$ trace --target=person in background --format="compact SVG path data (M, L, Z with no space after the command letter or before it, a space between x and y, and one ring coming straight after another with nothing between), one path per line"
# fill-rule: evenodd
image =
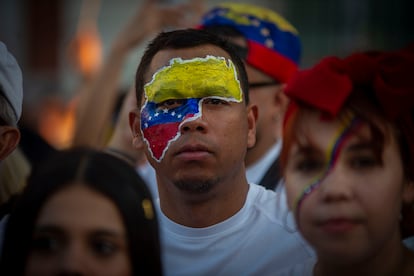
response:
M49 106L49 102L54 102L46 97L37 96L37 97L32 95L31 100L25 101L23 108L22 117L19 123L19 128L21 136L19 147L22 152L31 166L33 167L42 162L59 149L58 145L55 145L45 137L41 131L41 125L47 125L41 122L44 118L53 118L53 116L47 116L45 110L50 110ZM31 93L29 89L33 89L30 85L36 86L36 81L32 82L28 81L28 86L26 86L25 92ZM58 105L63 109L63 104ZM38 92L32 93L37 95ZM44 91L40 89L36 91ZM32 99L36 97L36 101Z
M414 275L414 253L404 246L402 238L414 234L414 228L408 228L407 220L412 220L414 197L414 86L412 80L414 73L414 47L408 48L399 51L387 52L372 51L355 53L345 58L326 57L313 67L299 72L288 85L285 91L291 102L286 114L281 159L289 206L293 210L298 228L317 253L317 262L304 265L289 275Z
M25 183L25 178L30 170L30 166L25 155L21 151L18 146L21 139L21 133L18 126L22 111L23 93L23 79L21 70L15 58L8 50L6 45L0 41L0 215L0 219L7 215L14 201L15 196L21 191ZM0 221L0 236L2 231L2 221Z
M249 103L247 75L242 61L227 41L204 30L187 29L160 33L148 46L137 69L136 78L136 100L139 106L130 115L130 125L136 141L144 140L146 156L156 172L159 196L156 207L159 212L163 261L166 275L277 275L278 270L313 257L313 252L296 232L291 232L288 223L292 219L277 207L279 198L275 192L258 185L249 184L246 178L245 161L246 150L255 145L256 106Z
M23 153L18 146L8 157L3 160L0 166L0 220L7 215L10 211L15 201L15 200L24 188L26 184L26 180L31 170L31 166L24 153Z
M283 116L288 102L287 98L283 93L283 89L286 83L297 70L301 57L301 44L298 32L294 26L278 13L272 10L252 4L228 3L223 3L213 7L205 13L198 27L219 35L229 40L237 51L237 53L244 61L249 81L249 96L252 104L258 105L256 132L256 143L254 147L249 148L246 155L247 177L249 182L261 185L269 189L275 189L280 180L279 163L278 159L282 143L281 134Z
M88 148L71 148L55 154L33 170L26 187L11 214L7 223L0 261L0 275L6 275L162 275L162 267L160 255L157 218L149 190L130 165L112 155Z
M0 42L0 143L0 161L4 160L18 145L20 140L20 132L17 125L21 115L23 98L23 80L21 70L15 58L8 50L4 43Z

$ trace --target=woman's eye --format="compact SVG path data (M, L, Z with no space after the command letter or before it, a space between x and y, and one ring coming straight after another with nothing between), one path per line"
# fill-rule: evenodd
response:
M99 256L107 256L111 255L115 252L116 252L118 248L114 242L103 239L99 239L91 242L91 246L94 253Z
M373 156L358 156L350 159L350 165L352 168L359 169L365 169L377 166L379 163L379 161Z
M173 109L178 107L184 104L185 99L171 99L164 101L158 104L157 103L157 108L160 109Z
M38 237L33 240L31 246L33 250L38 251L44 253L52 253L58 251L61 246L61 241L54 237L49 237L45 236L43 237Z
M295 165L295 170L296 170L302 173L312 173L317 172L324 168L324 162L321 162L316 160L310 159L305 159L307 160L302 160L297 162Z
M216 105L224 104L228 104L228 101L222 100L223 99L211 98L207 98L205 99L204 99L203 103L207 104Z

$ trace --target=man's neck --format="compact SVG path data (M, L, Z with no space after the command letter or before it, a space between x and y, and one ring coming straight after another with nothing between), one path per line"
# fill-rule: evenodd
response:
M177 223L188 227L201 228L211 226L223 221L229 218L235 214L244 206L247 196L249 186L244 177L244 181L237 185L229 185L230 189L224 185L228 183L219 183L220 186L204 194L191 194L178 190L174 187L168 191L167 189L159 189L160 199L160 206L163 213L171 220Z

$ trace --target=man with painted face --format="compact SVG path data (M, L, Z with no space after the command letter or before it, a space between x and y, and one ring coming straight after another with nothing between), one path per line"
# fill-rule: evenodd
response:
M278 270L301 262L314 256L313 252L293 228L291 215L277 209L278 199L277 194L258 185L251 185L247 182L244 161L247 149L254 147L256 136L256 106L249 104L247 77L243 63L226 41L210 33L200 30L179 30L160 34L150 43L141 60L136 75L136 93L138 109L130 114L130 125L134 135L134 143L139 144L142 136L147 146L146 154L156 173L159 195L160 232L165 275L276 275Z

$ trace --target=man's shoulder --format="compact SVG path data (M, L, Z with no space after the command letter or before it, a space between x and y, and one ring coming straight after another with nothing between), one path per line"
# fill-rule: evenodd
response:
M248 199L247 203L253 212L260 214L262 214L272 221L277 223L281 223L283 221L284 217L288 216L289 212L285 197L280 193L276 193L275 191L267 189L259 185L254 184L250 184Z
M249 184L249 191L247 200L251 202L252 203L264 203L269 202L276 201L280 198L279 194L272 190L267 189L260 185L254 184Z

